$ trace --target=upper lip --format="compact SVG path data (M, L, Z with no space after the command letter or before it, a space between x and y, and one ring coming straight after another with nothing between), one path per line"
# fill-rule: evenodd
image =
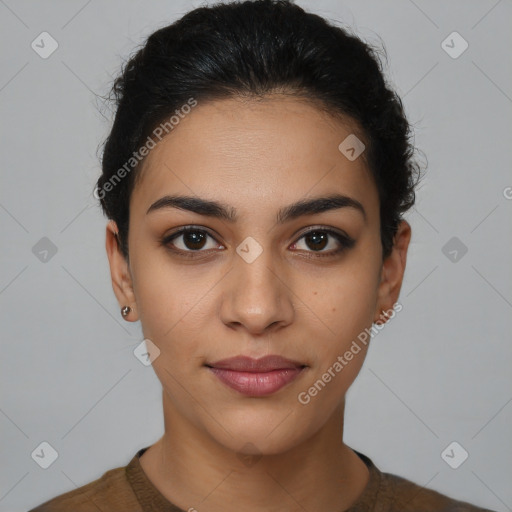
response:
M256 359L246 356L238 356L206 364L206 366L221 369L226 369L235 371L256 372L265 372L283 369L288 369L301 368L307 365L276 355L268 355L258 359Z

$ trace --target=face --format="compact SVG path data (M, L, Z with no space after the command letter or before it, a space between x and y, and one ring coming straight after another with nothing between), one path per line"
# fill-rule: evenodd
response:
M114 288L120 304L133 307L129 320L141 320L143 335L161 351L152 364L164 390L165 415L237 452L247 444L266 454L281 453L320 432L343 407L345 393L359 372L369 344L362 343L360 334L397 302L410 232L408 223L402 222L393 254L382 262L378 192L363 158L349 159L337 148L348 135L358 133L351 123L334 119L304 100L273 96L261 101L222 100L197 105L148 155L130 200L129 262L122 257L113 237L116 227L112 221L107 228L107 246ZM237 356L255 359L265 364L257 368L248 359L218 363ZM189 196L196 201L177 201L178 196ZM312 200L337 196L330 203ZM209 209L202 201L219 203ZM298 202L307 208L288 208Z

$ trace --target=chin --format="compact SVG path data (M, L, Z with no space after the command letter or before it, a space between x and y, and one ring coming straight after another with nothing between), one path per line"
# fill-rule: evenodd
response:
M280 414L270 414L262 415L242 413L239 418L228 418L224 416L223 424L224 429L217 424L211 425L208 429L211 435L217 443L238 454L255 455L278 455L286 452L308 439L314 432L314 427L292 419L295 415L291 410L284 414L282 408Z

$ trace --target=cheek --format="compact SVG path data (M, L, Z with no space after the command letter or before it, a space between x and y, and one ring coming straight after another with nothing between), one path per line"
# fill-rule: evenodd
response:
M370 340L369 329L372 323L377 292L377 281L373 270L360 260L347 271L349 265L323 284L322 290L318 289L308 292L313 301L310 310L320 313L321 322L314 318L306 320L305 331L309 332L314 349L309 351L312 365L310 374L296 399L304 407L303 411L315 425L322 425L340 404L347 391L359 373L364 362ZM312 329L313 323L321 330Z
M134 288L138 310L144 337L149 339L169 355L168 362L176 361L178 354L180 359L199 352L201 345L201 334L204 342L204 337L212 323L212 299L215 294L215 285L223 275L206 267L181 267L155 258L150 263L148 259L134 259L132 267Z
M305 292L312 309L322 321L323 327L326 352L332 352L328 348L334 346L337 350L341 349L367 327L372 324L378 293L378 277L374 265L355 254L353 259L345 265L330 273L328 279L324 279L321 285Z

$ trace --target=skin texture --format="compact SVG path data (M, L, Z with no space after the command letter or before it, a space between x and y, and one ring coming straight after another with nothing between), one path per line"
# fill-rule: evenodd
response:
M306 392L372 322L382 323L380 315L398 301L412 229L402 220L391 255L382 262L378 193L362 156L351 162L337 148L350 133L359 133L350 120L338 121L305 100L275 94L259 100L228 99L198 104L148 155L130 201L129 262L122 255L117 245L115 221L107 223L106 244L114 291L120 305L133 308L126 320L141 321L144 337L151 340L161 352L152 365L163 387L165 434L140 458L144 471L162 494L180 508L212 511L345 510L361 495L368 480L367 467L343 441L344 396L361 369L368 348L364 347L306 406L296 399L301 390ZM308 365L299 377L274 394L263 397L247 397L227 387L203 365L240 354L257 358L273 353ZM278 226L275 215L280 208L303 199L328 195L337 192L361 201L367 218L354 208L343 208L305 216ZM238 220L233 223L174 208L161 209L145 214L152 203L168 194L185 194L226 203L237 211ZM160 243L162 238L189 224L207 230L213 238L207 237L191 259L178 255ZM340 246L332 234L321 248L302 233L312 227L339 230L356 240L354 246L332 256L321 257ZM264 251L250 264L235 251L248 236L256 240ZM172 241L178 249L191 253L195 247L180 236Z

